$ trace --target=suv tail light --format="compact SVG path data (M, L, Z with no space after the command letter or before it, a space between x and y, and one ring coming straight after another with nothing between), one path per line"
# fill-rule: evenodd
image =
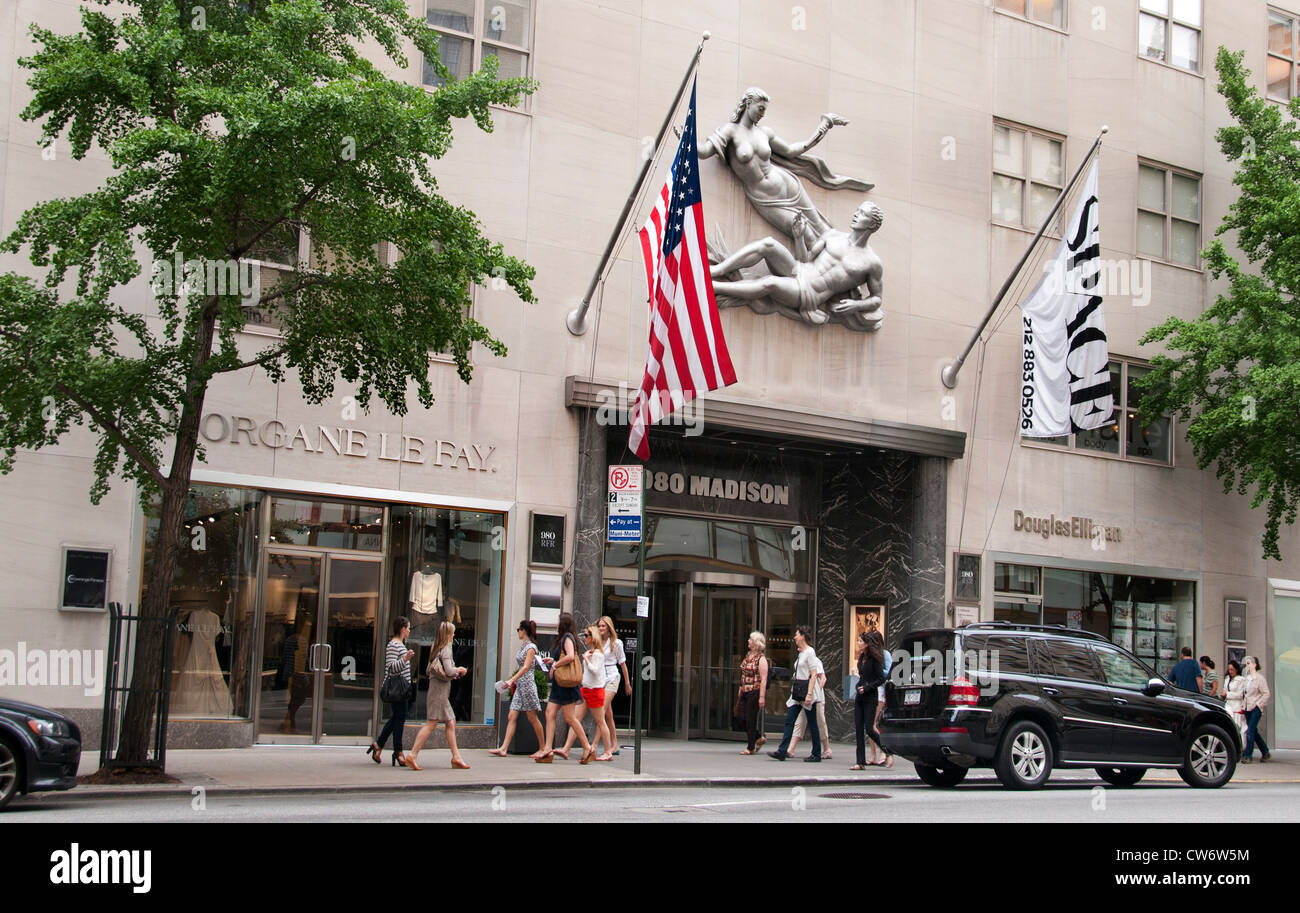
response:
M970 681L964 677L956 677L951 684L947 700L947 707L953 707L974 706L978 704L979 696L979 688Z

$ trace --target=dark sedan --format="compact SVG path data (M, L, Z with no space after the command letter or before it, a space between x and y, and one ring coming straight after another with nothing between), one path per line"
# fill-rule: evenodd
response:
M81 733L73 722L58 712L22 702L0 699L0 809L4 808L19 793L70 789L75 786L81 751Z

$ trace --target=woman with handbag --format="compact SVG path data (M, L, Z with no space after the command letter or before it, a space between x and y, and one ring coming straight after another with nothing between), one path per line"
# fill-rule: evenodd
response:
M531 620L522 620L517 628L518 638L522 643L516 655L517 671L507 682L511 689L512 698L504 738L500 747L488 753L505 758L513 739L519 714L525 713L534 731L539 746L543 744L544 735L542 726L537 714L540 704L534 672L538 662L535 642L536 624Z
M381 763L380 755L391 733L393 739L392 765L408 765L403 753L404 732L408 705L414 691L410 673L410 661L416 653L406 647L406 640L410 632L410 621L404 617L399 616L392 621L393 635L385 650L385 676L380 693L381 699L390 705L390 717L381 732L377 742L373 742L367 752L376 764Z
M777 750L768 752L769 756L781 761L786 760L789 755L788 748L792 739L795 722L802 712L805 716L813 743L812 754L805 761L821 761L821 736L815 711L816 704L824 698L819 680L823 673L822 665L810 643L811 629L806 625L798 625L795 634L795 643L798 653L793 674L791 696L787 701L787 713L782 742Z
M551 656L550 671L552 683L547 704L545 737L539 752L532 756L537 763L552 763L556 751L553 747L557 713L562 711L566 722L582 743L584 751L581 763L588 764L595 752L582 728L576 707L583 702L580 689L583 672L582 660L578 653L573 615L562 612L557 622L557 640Z
M1269 749L1259 729L1263 712L1271 697L1271 692L1256 656L1249 655L1244 658L1246 685L1244 697L1244 704L1246 727L1246 736L1240 763L1251 763L1255 745L1257 742L1261 753L1261 762L1267 762L1272 759Z
M415 770L423 769L417 763L418 754L439 723L443 722L448 746L451 752L451 767L459 769L469 769L469 765L462 759L457 746L455 731L455 717L449 698L451 681L464 676L467 672L466 667L455 667L451 647L456 627L451 621L443 621L439 626L427 669L430 680L426 708L426 721L419 730L412 750L406 762L406 766Z

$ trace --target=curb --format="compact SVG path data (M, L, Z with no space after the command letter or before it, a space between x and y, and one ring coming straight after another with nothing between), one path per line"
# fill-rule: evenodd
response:
M194 788L202 788L208 796L239 797L284 794L295 796L388 794L398 790L404 792L455 791L459 792L490 791L497 787L514 791L586 788L592 789L640 787L645 788L733 788L772 786L850 787L919 785L921 781L914 776L861 779L838 777L704 777L682 778L634 776L608 779L536 780L472 782L315 786L240 786L212 785L195 782L157 786L79 787L66 791L31 794L28 799L39 801L44 797L72 796L93 800L166 796L190 797ZM969 777L962 784L994 785L1000 782L994 777ZM1250 783L1300 783L1300 780L1237 780L1236 785ZM1060 777L1056 783L1092 782L1095 777ZM1149 783L1181 783L1181 778L1175 777L1148 777ZM1106 785L1098 780L1094 785Z

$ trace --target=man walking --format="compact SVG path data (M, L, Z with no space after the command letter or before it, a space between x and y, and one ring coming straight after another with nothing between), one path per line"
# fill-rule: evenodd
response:
M1181 649L1181 660L1174 665L1167 676L1167 679L1180 689L1200 693L1203 678L1200 664L1192 658L1192 650L1186 646Z
M783 762L789 755L788 749L792 739L795 721L801 713L806 714L807 726L811 733L813 744L812 754L805 761L819 762L821 758L821 736L815 711L816 704L825 698L819 681L824 670L809 641L811 630L806 624L796 627L795 642L798 654L792 679L792 695L787 701L787 713L782 741L778 749L767 753L774 758Z

